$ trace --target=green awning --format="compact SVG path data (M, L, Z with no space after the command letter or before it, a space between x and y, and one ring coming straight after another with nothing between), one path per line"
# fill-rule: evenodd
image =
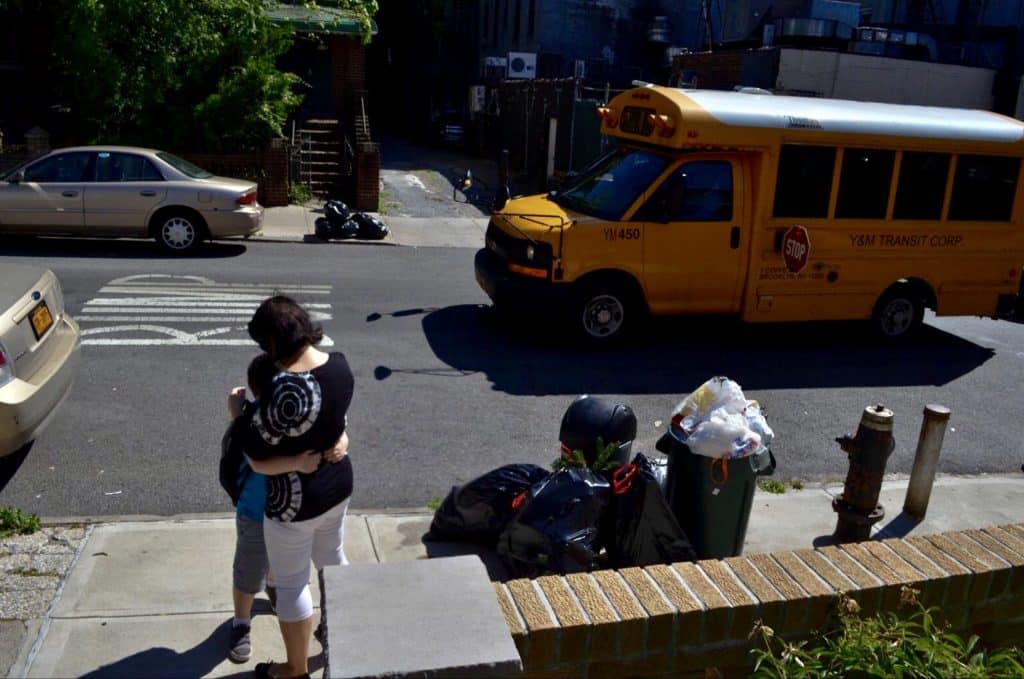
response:
M267 11L267 15L272 23L285 26L296 32L321 33L360 36L364 33L355 14L349 10L320 5L313 9L300 4L282 3L273 4ZM371 19L371 35L378 32L376 23Z

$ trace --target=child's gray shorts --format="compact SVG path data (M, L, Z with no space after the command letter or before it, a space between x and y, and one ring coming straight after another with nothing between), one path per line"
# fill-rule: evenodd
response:
M233 586L242 592L253 594L258 593L264 589L268 570L268 559L264 539L262 522L258 522L243 516L236 516L236 543L233 570Z

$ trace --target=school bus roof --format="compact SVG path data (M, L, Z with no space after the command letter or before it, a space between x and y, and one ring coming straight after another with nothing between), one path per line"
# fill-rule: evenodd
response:
M676 148L695 146L757 146L774 145L784 138L791 141L804 138L810 143L816 137L827 137L834 133L880 137L916 138L960 142L1019 145L1024 151L1024 122L988 111L928 106L918 106L713 90L690 90L653 86L629 90L613 98L605 109L601 109L603 134Z

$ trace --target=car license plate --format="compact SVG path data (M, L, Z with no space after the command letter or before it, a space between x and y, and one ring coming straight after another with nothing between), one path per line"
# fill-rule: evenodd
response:
M40 339L53 324L53 319L45 301L41 301L30 313L30 319L36 339Z

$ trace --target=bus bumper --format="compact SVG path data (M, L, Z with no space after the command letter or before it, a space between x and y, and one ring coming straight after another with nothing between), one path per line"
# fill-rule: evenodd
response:
M507 271L504 261L485 247L476 253L474 264L476 279L481 288L485 292L495 305L507 309L530 313L554 311L563 308L566 301L568 285L554 285L550 281L533 279L511 274Z

